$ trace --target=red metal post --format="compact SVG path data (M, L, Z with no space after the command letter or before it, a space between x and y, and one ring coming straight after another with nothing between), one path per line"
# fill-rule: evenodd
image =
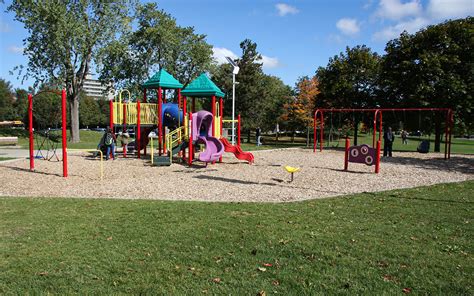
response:
M377 141L376 153L375 166L375 173L377 173L378 174L380 170L380 161L381 145L381 140Z
M321 125L320 136L320 152L322 152L324 143L324 113L322 110L320 114L321 118L321 122L320 127Z
M140 101L137 101L137 131L136 135L137 151L137 158L141 159L141 143L140 145L141 137L141 124L140 116L141 118L140 109L141 109L140 105Z
M379 113L380 114L379 117L379 135L378 140L381 141L383 132L382 130L383 126L383 114L381 110Z
M62 150L63 158L62 156L63 166L63 177L68 177L68 171L67 152L67 129L66 131L67 125L67 120L66 122L67 115L66 96L66 92L64 88L62 91L62 144Z
M127 104L123 103L122 102L123 114L123 124L122 137L124 137L124 134L128 131L126 130L127 118ZM126 158L127 150L127 144L123 144L123 157Z
M318 110L316 110L315 113L313 120L313 153L317 152L316 151L316 141L317 137L316 130L317 118L316 120L317 116Z
M187 110L187 101L186 97L183 97L183 123L182 121L183 126L186 126L186 123L184 121L186 120ZM182 157L183 155L183 160L185 159L186 151L186 149L184 149L183 153ZM189 126L188 124L188 128L189 130ZM188 122L189 124L189 119ZM186 134L186 131L185 132Z
M181 89L178 89L178 109L181 108L182 108L181 101L182 103L181 93Z
M216 108L216 97L214 96L212 96L212 109L211 107L213 119L212 124L212 133L211 133L214 138L215 134L215 124Z
M375 143L377 127L376 122L377 124L377 115L378 111L377 109L374 113L373 126L373 142L372 146L373 148L375 147Z
M189 116L189 124L190 128L189 141L189 145L188 164L190 167L192 164L194 150L193 145L193 138L192 117L192 113L190 113Z
M28 94L28 111L29 131L29 147L30 167L30 171L34 171L34 145L33 124L33 101L32 103L33 98L32 94Z
M346 138L345 145L345 149L344 166L344 170L347 171L348 169L348 160L349 152L350 142L349 138Z
M162 91L161 87L159 87L157 91L158 99L158 146L158 152L160 156L162 155L163 139L163 123L162 104L163 104Z
M238 119L237 136L237 145L240 149L241 143L241 116L242 115L238 114Z
M219 108L220 122L219 127L220 125L220 136L222 139L223 135L223 100L222 96L219 100ZM222 155L219 160L219 162L222 162Z

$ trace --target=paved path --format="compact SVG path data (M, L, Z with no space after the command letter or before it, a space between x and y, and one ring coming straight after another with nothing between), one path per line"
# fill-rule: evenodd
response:
M29 150L27 149L21 149L20 147L14 146L9 146L5 147L0 147L0 157L6 157L21 158L25 158L29 157Z

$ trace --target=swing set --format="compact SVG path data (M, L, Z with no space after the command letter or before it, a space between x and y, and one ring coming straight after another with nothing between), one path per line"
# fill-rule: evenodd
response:
M339 109L333 108L320 108L315 111L313 121L314 142L313 143L313 152L316 152L318 141L317 132L319 126L319 149L321 153L324 145L324 117L325 113L330 113L331 119L330 141L333 133L332 118L332 113L346 113L348 112L373 113L372 147L375 148L377 143L376 139L377 129L378 127L378 141L381 141L383 133L382 131L383 121L383 112L391 112L394 114L397 112L429 111L434 112L441 112L445 113L445 140L444 159L450 159L451 151L451 143L454 120L454 114L451 108L375 108L370 109L358 108L343 108Z
M28 104L29 138L29 151L30 167L30 171L34 171L35 167L34 144L35 141L33 125L33 98L37 96L42 93L51 93L61 95L61 106L62 128L62 151L63 173L63 177L68 177L67 162L67 144L66 121L66 115L67 111L66 106L66 91L63 89L61 92L53 91L52 90L42 91L34 95L28 93ZM41 155L36 154L44 159L51 160L54 156L59 162L59 158L56 153L56 149L58 144L57 142L53 143L48 131L43 140L39 146L39 152ZM46 157L42 154L41 149L46 147L48 151ZM53 151L51 157L49 155L49 150Z

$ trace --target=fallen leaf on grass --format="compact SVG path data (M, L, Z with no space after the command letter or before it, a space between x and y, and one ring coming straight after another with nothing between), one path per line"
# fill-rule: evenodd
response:
M264 263L263 265L267 267L271 267L274 266L270 263Z
M273 282L272 280L272 284L275 286L279 286L279 284L280 284L278 280L274 280Z
M263 272L267 271L266 270L266 268L262 267L258 267L257 270Z
M220 283L221 282L221 278L217 277L215 278L214 278L211 280L215 283Z
M392 276L388 275L384 275L383 278L384 281L392 281L393 277L392 279Z
M407 294L411 293L412 289L410 288L405 288L401 291L403 291L403 293Z
M47 271L43 271L43 272L38 273L38 275L43 276L45 276L49 274Z
M266 292L263 290L262 290L258 292L257 295L258 296L266 296Z
M108 237L107 238L107 239L105 240L110 241L112 240L112 236Z

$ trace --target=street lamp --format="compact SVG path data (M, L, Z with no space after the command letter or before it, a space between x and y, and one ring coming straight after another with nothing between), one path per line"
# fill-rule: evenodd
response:
M235 121L234 123L235 117L235 85L238 84L235 80L235 75L237 75L240 69L237 65L230 57L226 57L227 61L233 66L233 72L232 70L233 78L233 88L232 107L232 140L231 138L232 145L235 145Z

